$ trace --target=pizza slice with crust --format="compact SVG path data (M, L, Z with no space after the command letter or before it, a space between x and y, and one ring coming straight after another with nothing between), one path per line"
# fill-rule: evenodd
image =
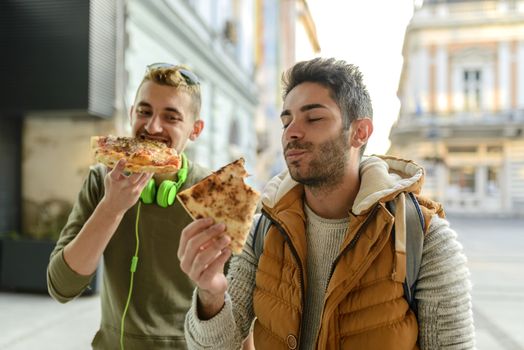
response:
M226 226L226 232L231 238L231 248L234 254L238 254L241 252L250 229L252 221L260 195L257 191L244 183L244 178L248 176L244 166L244 159L240 158L216 171L191 187L179 193L177 197L190 215L195 219L207 217L211 217L217 222L223 222Z
M126 159L125 170L131 172L174 173L178 171L181 165L181 159L175 149L169 147L164 143L159 141L139 138L115 136L110 135L108 136L95 136L91 137L91 148L97 161L111 168L122 158Z

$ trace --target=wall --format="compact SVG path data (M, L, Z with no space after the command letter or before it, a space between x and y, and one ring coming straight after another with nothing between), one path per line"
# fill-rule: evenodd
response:
M37 237L49 237L57 235L59 230L70 211L85 178L94 159L90 151L90 136L105 135L113 132L113 123L99 118L83 117L54 117L39 115L31 115L26 117L23 125L22 168L22 232Z

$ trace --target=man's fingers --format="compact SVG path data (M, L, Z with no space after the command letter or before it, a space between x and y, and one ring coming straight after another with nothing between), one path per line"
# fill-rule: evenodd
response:
M115 165L113 169L109 173L111 177L115 180L119 179L123 174L123 171L125 167L126 161L125 159L121 158Z
M181 250L181 256L179 257L183 271L188 271L190 270L196 256L198 254L203 250L202 246L203 246L209 241L211 241L222 235L225 229L225 224L215 224L203 230L199 230L197 233L186 239L184 236L184 241L181 241L180 246L184 246L183 250Z
M139 184L141 187L143 189L147 183L151 180L154 174L155 173L144 173L144 175L142 179L141 179Z
M177 256L181 261L185 251L187 243L192 237L206 229L213 224L213 218L201 218L203 219L198 219L194 221L187 226L182 230L179 246L177 253Z
M206 249L199 249L192 264L187 268L191 268L191 275L198 276L214 262L221 254L222 250L226 248L230 244L231 240L229 236L223 235L206 243L207 247Z
M153 173L148 173L142 172L144 173L135 173L129 176L128 178L130 182L134 185L142 186L142 183L144 187L145 185L153 175Z
M216 257L214 261L209 264L200 274L199 279L204 280L209 280L218 273L223 273L225 264L230 257L232 253L231 249L226 247L220 251L220 254Z
M143 173L132 173L127 176L127 181L133 185L135 185L139 182L141 178Z
M183 254L189 254L189 257L195 256L198 252L207 249L208 245L209 247L208 242L212 242L221 235L222 235L225 230L225 226L222 222L211 226L204 230L199 234L194 235L193 237L187 240L186 246Z

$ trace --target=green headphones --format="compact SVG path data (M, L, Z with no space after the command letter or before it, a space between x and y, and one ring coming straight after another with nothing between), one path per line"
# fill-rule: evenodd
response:
M156 203L161 207L165 208L173 204L176 196L179 190L187 179L188 171L188 162L186 157L182 152L181 156L182 160L182 165L177 174L177 181L164 180L156 192L156 185L154 179L150 179L148 183L143 190L140 196L140 198L144 204L149 204L153 203L156 196ZM130 273L131 271L130 281L130 285L126 302L121 320L120 333L120 349L124 350L124 338L125 320L129 305L131 300L133 289L134 274L138 264L139 240L139 231L138 233L141 203L139 201L136 217L135 232L136 246L134 255L131 260Z
M177 173L178 181L165 180L161 183L157 191L154 179L150 179L148 183L143 189L140 198L144 204L152 204L155 200L156 196L156 203L161 207L165 208L173 204L179 190L186 181L188 173L188 162L186 157L182 152L181 156L182 160L182 166Z

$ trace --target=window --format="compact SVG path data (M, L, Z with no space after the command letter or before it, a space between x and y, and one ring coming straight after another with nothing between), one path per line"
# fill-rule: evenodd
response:
M488 154L501 154L503 151L503 147L499 145L488 145L486 149Z
M459 194L464 193L474 193L476 185L475 177L476 171L475 167L471 166L464 166L462 167L453 167L449 169L449 188L450 192Z
M466 111L474 111L480 109L481 103L481 94L482 78L481 71L477 69L466 69L463 74L464 98L464 106Z
M455 145L453 146L448 146L448 153L476 153L477 151L477 146L459 145Z
M231 145L235 145L240 146L240 135L239 124L238 122L235 118L230 125L229 136L229 144Z
M230 125L229 136L229 144L228 146L230 159L234 159L242 157L242 152L246 150L241 149L240 129L240 125L237 119L234 119Z
M487 170L487 178L485 191L488 196L495 196L499 195L500 190L499 179L500 170L498 167L490 166Z

